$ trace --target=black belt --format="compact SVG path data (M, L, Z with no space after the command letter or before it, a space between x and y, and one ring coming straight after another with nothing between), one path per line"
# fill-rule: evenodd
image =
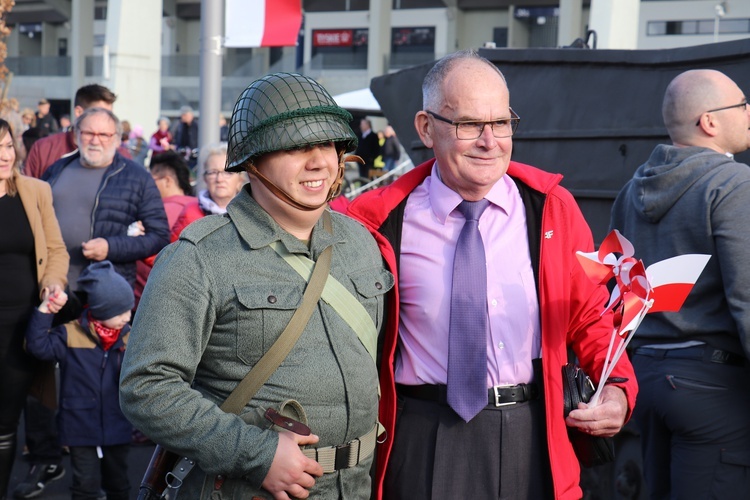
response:
M521 384L510 386L496 386L488 389L488 405L498 407L533 400L539 398L539 390L536 383L529 384ZM437 402L441 404L447 404L447 385L408 385L396 384L397 393L407 397L423 400Z
M706 345L701 345L683 348L663 349L648 347L638 347L633 352L638 355L643 355L660 359L670 358L673 359L688 359L699 360L704 362L730 365L735 366L743 366L748 362L744 356Z

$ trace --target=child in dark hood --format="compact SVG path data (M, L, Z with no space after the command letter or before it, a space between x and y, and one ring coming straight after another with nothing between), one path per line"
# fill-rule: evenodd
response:
M88 304L78 319L51 329L54 314L65 304L67 297L62 293L46 297L33 315L26 333L27 351L38 359L59 361L61 375L58 420L61 444L70 448L73 473L72 498L97 498L102 489L109 499L129 499L130 493L127 466L132 427L120 410L118 389L121 364L130 329L129 321L134 303L133 291L128 282L116 272L110 261L92 263L79 275L78 284L88 297Z

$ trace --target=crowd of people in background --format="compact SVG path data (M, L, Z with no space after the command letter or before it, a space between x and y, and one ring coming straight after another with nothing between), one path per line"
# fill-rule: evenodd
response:
M123 132L120 149L120 153L147 168L154 155L168 151L176 152L185 158L194 184L198 170L200 152L198 147L199 121L192 106L184 105L179 110L178 117L173 120L166 116L159 116L150 136L142 124L132 124L126 119L122 120ZM23 167L34 143L38 140L60 132L68 132L65 149L69 152L75 150L72 132L72 123L87 106L107 101L99 100L96 95L86 96L86 87L82 87L83 94L75 106L74 117L62 113L57 119L50 109L50 101L45 98L39 99L36 110L29 107L20 108L18 100L13 97L0 102L0 118L5 119L10 125L17 143ZM353 123L353 129L358 136L359 144L355 153L365 161L359 165L359 177L372 179L390 171L397 166L403 155L403 149L392 126L388 125L376 131L370 118L364 117ZM30 160L32 167L24 171L37 177L41 176L40 163L49 163L58 154L58 147L41 159L34 157ZM220 142L228 142L228 126L226 116L219 114L218 125ZM64 144L60 137L56 137L57 145ZM97 86L91 85L89 91Z
M143 166L148 166L150 159L153 155L167 151L175 151L185 157L192 174L196 174L199 150L198 146L199 122L192 107L187 105L180 107L178 119L173 120L166 116L159 117L150 135L146 134L147 128L142 124L132 124L126 119L122 119L123 133L120 152L128 151L126 155ZM96 84L80 88L79 92L84 91L80 101L74 104L76 110L73 117L68 114L61 114L57 118L50 110L51 105L48 99L42 98L38 101L36 111L30 107L21 108L18 100L14 98L4 99L0 104L0 117L9 123L21 155L21 161L28 157L34 143L38 140L60 132L70 132L75 120L95 96L86 96L86 87L95 88ZM218 119L219 141L226 142L228 135L227 118L221 113ZM72 135L66 143L73 145ZM47 161L51 158L43 158Z
M98 498L103 491L109 498L131 498L127 477L127 447L134 432L120 412L116 390L130 315L156 255L170 240L171 228L192 200L209 214L224 208L241 187L243 176L231 173L232 186L227 189L223 169L227 147L208 148L206 160L212 166L206 178L209 191L200 193L215 209L193 197L188 158L173 137L178 136L192 150L197 151L197 122L186 109L174 132L169 130L169 119L161 118L151 141L141 125L121 120L111 111L117 95L99 84L81 86L74 97L74 128L68 116L53 117L48 99L39 99L36 112L30 108L21 109L16 99L5 100L0 107L0 201L3 205L3 235L14 235L13 239L0 242L2 257L1 359L3 383L0 417L0 498L4 498L16 453L16 427L23 412L25 453L29 468L25 478L11 492L14 498L34 498L42 492L48 482L62 478L66 472L62 464L63 446L71 452L73 498ZM104 386L114 390L102 400L106 407L62 409L57 402L54 363L60 363L60 397L69 402L85 396L90 388L80 387L80 380L67 376L83 367L110 366ZM110 416L104 428L98 428L93 413L104 411ZM94 274L105 284L97 288L87 285ZM77 349L65 351L74 336ZM197 218L194 212L186 211L188 221ZM127 432L116 422L119 418L127 424ZM37 311L26 306L41 303ZM90 328L98 334L94 337L86 333Z
M397 167L402 156L402 147L393 127L389 124L382 129L374 133L372 122L369 118L362 118L359 122L358 128L354 128L359 140L358 148L354 153L361 157L364 162L359 164L359 176L370 180L392 171Z

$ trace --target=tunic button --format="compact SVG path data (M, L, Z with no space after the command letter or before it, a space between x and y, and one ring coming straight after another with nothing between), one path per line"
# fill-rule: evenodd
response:
M376 289L380 290L381 288L382 290L383 286L380 282L376 282L375 285Z
M501 349L503 349L505 347L503 342L501 340L498 344L498 348Z
M270 295L267 300L268 300L269 303L274 304L278 301L277 300L276 296Z

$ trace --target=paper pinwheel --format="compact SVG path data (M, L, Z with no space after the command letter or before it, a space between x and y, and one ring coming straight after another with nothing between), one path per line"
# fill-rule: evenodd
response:
M598 387L589 404L593 406L597 404L603 387L641 322L646 314L654 312L678 311L686 299L709 259L711 255L699 254L687 254L667 259L653 264L646 268L643 262L634 258L635 251L633 245L615 229L605 238L597 252L586 253L579 251L577 257L588 277L597 284L605 284L614 278L616 283L603 314L611 310L614 314L614 326ZM615 349L615 339L620 341Z

